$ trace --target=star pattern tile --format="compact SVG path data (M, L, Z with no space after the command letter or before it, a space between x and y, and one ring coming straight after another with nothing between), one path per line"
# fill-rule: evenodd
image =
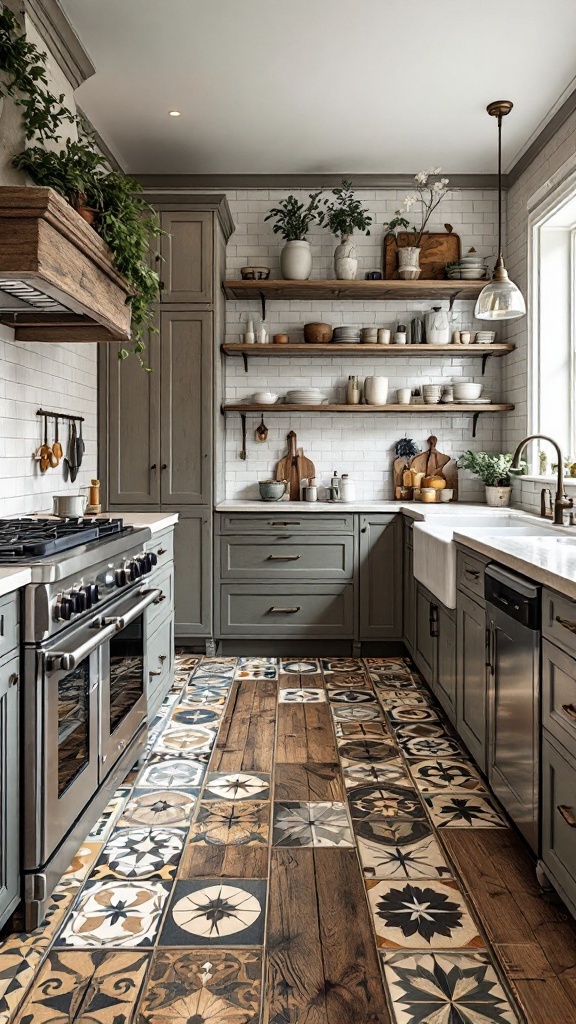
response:
M236 801L211 802L201 805L195 821L190 830L189 841L194 844L217 846L240 846L267 845L269 832L270 802Z
M347 815L345 805L339 802L321 803L286 801L274 804L274 822L273 845L277 847L351 847L355 844Z
M212 799L227 800L256 799L260 800L269 798L270 784L270 776L262 773L237 773L213 772L208 775L205 786L204 795L205 800Z
M266 893L266 884L263 880L245 879L203 879L191 881L180 881L175 884L171 902L166 914L160 938L160 946L194 946L223 946L227 945L258 946L263 942Z
M482 948L483 942L462 895L454 881L407 881L401 882L373 880L367 880L366 885L378 945L382 948L437 949Z
M507 827L506 821L496 810L489 801L481 796L472 796L449 793L439 795L432 795L424 796L424 801L433 822L439 828L483 827L481 828Z

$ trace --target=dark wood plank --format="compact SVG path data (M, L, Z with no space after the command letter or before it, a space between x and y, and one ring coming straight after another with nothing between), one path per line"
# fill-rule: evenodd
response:
M304 704L306 729L306 739L309 762L327 762L336 761L338 756L330 708L328 702L318 704Z
M306 764L309 760L307 746L305 711L306 704L279 704L278 709L276 746L276 763Z
M505 969L507 977L516 980L540 980L556 976L540 946L536 943L517 943L515 944L495 944L495 950L500 960Z
M277 693L278 685L275 680L268 680L258 684L255 691L251 714L241 766L243 771L256 771L271 772L273 767L277 706Z
M268 873L268 848L264 846L205 846L187 843L178 872L178 878L183 879L191 879L204 877L215 878L266 878Z
M326 986L326 1007L329 1024L386 1024L390 1021L383 987L365 892L355 850L314 849L320 934Z
M212 760L212 770L225 771L236 771L247 770L271 772L273 763L274 737L277 700L277 680L258 681L248 680L240 680L235 682L219 732Z
M338 764L318 764L280 764L276 765L275 778L274 799L279 801L284 800L307 801L344 801L344 789Z
M306 674L302 675L289 674L285 673L279 673L279 687L292 689L299 688L325 689L325 680L321 673L310 675Z
M529 1024L557 1024L566 1022L572 1024L576 1021L576 1002L566 994L565 989L557 978L541 980L510 980L509 984L513 994L522 1009Z
M319 927L315 877L314 853L312 849L293 850L276 848L272 853L269 893L267 939L267 958L263 1024L278 1022L310 1024L331 1024L327 1014L323 958Z
M540 889L535 877L533 860L516 835L512 830L472 829L441 830L441 838L460 875L465 888L481 888L484 884L495 885L505 885L508 891L540 893Z

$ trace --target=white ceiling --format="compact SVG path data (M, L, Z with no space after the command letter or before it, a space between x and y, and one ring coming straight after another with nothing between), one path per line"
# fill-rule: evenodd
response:
M495 99L512 99L516 107L505 123L504 162L509 167L570 88L575 74L576 0L394 0L97 0L60 0L96 67L96 74L79 88L79 102L126 170L144 173L272 173L325 172L408 173L436 163L451 173L495 171L496 124L485 112L486 103ZM181 110L180 118L167 116L170 109Z

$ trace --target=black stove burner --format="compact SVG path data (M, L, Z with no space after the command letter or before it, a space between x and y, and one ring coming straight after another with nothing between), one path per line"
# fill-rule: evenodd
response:
M52 555L89 542L132 531L132 527L124 527L123 519L113 518L100 520L80 519L70 519L24 518L22 519L0 519L0 564L15 563Z

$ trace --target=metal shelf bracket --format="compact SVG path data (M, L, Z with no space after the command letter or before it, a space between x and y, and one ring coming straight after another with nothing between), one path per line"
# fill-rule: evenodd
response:
M240 413L241 426L242 434L242 448L239 454L240 460L246 461L247 457L246 426L246 413Z
M472 437L475 438L476 436L478 420L481 414L481 410L473 413Z
M481 373L483 377L485 374L487 362L492 356L492 354L490 353L485 353L482 358L482 364Z
M262 318L265 322L266 318L266 297L263 291L260 289L259 293L261 304Z

